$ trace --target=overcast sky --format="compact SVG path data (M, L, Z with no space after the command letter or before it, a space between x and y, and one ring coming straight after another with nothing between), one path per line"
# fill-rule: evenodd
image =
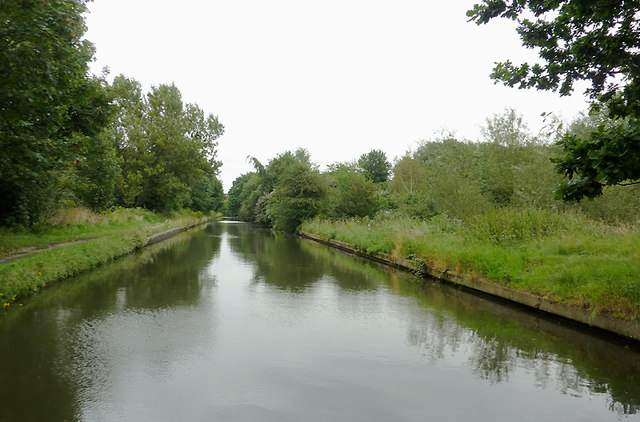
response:
M542 125L541 112L553 112L568 120L587 108L582 94L561 98L556 93L522 90L495 85L489 77L494 62L508 58L515 62L536 60L536 51L524 49L511 21L496 21L481 27L467 21L465 13L475 1L375 0L180 0L95 0L89 6L87 38L97 47L94 73L108 65L112 77L121 73L142 82L144 88L173 81L182 93L185 102L197 103L205 112L217 115L227 130L219 142L219 158L223 163L221 177L226 191L237 176L252 169L245 157L252 155L264 162L287 149L306 148L314 161L322 166L338 161L352 160L373 149L383 149L391 160L443 128L455 131L459 138L478 140L485 118L512 106L523 115L531 128L537 131Z

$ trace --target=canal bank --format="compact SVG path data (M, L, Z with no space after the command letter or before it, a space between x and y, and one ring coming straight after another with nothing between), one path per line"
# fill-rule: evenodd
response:
M350 244L332 239L325 239L318 236L303 232L299 232L300 237L320 243L394 267L415 273L419 275L433 277L440 280L484 293L534 309L625 337L640 341L640 324L597 311L584 307L552 300L548 298L528 292L511 289L495 281L472 275L452 268L439 269L427 266L423 263L403 258L396 258L384 253L366 253L359 250Z
M439 421L527 421L562 420L567 422L640 420L640 361L637 348L544 317L432 279L417 283L415 276L314 242L245 224L213 223L182 234L45 289L0 320L0 360L6 368L0 388L0 419L21 421L64 420L120 422L194 420L337 421L422 421L427 414Z
M111 233L106 233L96 238L80 240L51 245L45 248L5 257L0 265L0 303L3 308L8 308L18 300L34 293L46 286L104 264L113 261L138 249L158 243L194 228L218 220L214 217L203 217L199 216L169 220L162 223L141 226L126 230L117 230Z

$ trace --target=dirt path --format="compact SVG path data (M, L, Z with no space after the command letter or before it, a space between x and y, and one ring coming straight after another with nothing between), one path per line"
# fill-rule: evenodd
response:
M47 248L25 247L13 251L11 255L0 257L0 264L11 262L20 258L42 252L49 250L85 242L101 237L105 236L118 235L118 230L103 234L99 234L92 238L73 241L49 245ZM180 228L174 228L161 233L157 233L151 236L149 239L151 243L155 243L175 234L176 233L168 234L170 232L177 232L186 230L200 223L196 223ZM150 232L153 233L158 228L166 223L162 222L161 223L157 223L145 228Z
M30 247L22 248L12 255L7 256L0 258L0 264L5 263L11 262L17 259L37 253L43 252L49 250L67 246L85 242L95 239L93 238L89 239L86 239L68 242L56 244L51 245L46 248L40 248Z

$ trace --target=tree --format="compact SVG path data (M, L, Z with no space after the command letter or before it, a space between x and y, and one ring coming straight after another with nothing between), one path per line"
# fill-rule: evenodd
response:
M219 211L223 208L224 194L222 184L214 174L205 174L194 181L191 186L190 198L191 200L188 206L191 210L207 213L214 211Z
M266 226L271 226L275 224L269 209L269 205L274 196L274 192L284 174L292 167L300 165L310 169L316 168L311 164L309 153L304 149L300 148L295 151L287 151L272 158L266 166L256 158L249 155L248 159L253 165L256 171L242 176L235 181L229 193L230 197L230 209L235 210L238 204L237 215L243 220Z
M267 206L267 210L271 217L275 230L295 231L302 221L312 218L320 212L322 202L326 195L326 187L320 173L305 163L295 163L284 171L279 179L275 190Z
M368 153L361 155L358 161L358 165L363 172L366 178L376 183L381 183L388 180L391 168L392 167L385 154L382 150L372 150Z
M100 107L104 100L92 91L95 87L87 77L88 64L93 54L93 45L82 38L86 28L82 14L86 11L86 0L4 0L0 7L0 106L0 198L0 220L34 223L54 200L57 176L56 171L71 167L77 150L71 133L82 133L88 126L99 127ZM83 110L92 112L84 115Z
M332 165L335 170L328 174L330 181L329 197L330 213L333 217L362 217L375 214L379 207L379 203L376 193L376 186L372 180L366 179L364 175L360 172L355 170L349 170L349 165L338 165Z
M70 108L70 118L61 131L64 136L69 139L74 147L70 158L74 164L67 170L71 173L73 182L69 188L70 192L79 203L100 212L113 204L115 181L120 174L115 147L115 134L108 126L112 123L116 109L112 103L113 99L104 73L101 77L93 76L87 79L75 101Z
M414 158L410 152L406 152L408 153L397 161L393 169L393 174L394 176L391 182L391 189L396 193L407 195L413 195L424 191L424 186L427 181L426 170L419 159Z
M114 199L115 181L120 174L115 148L115 138L113 132L109 130L105 130L93 136L77 138L80 150L80 157L74 164L74 179L70 189L81 204L97 211L101 211L111 206Z
M619 120L615 119L603 122L585 136L581 136L571 132L567 132L559 143L563 151L561 156L553 160L556 164L556 169L570 179L560 185L557 191L558 196L564 199L579 200L584 197L593 198L602 194L604 186L611 186L615 185L626 186L640 183L640 119L625 118Z
M479 179L482 191L492 203L500 206L511 205L526 205L547 206L554 202L553 192L560 180L560 176L554 171L551 159L553 155L552 148L546 145L544 141L531 135L521 116L512 109L506 109L503 113L494 115L486 120L486 126L481 129L486 142L480 144L479 159Z
M167 211L199 203L209 209L212 204L201 199L202 192L219 192L214 179L221 164L216 158L218 137L224 133L224 127L213 114L206 115L197 105L183 103L180 92L175 85L162 85L152 88L148 95L142 95L140 83L118 75L113 82L113 91L119 112L114 125L118 154L121 162L122 176L116 185L117 201L126 206L139 206L160 211ZM199 196L194 202L191 197L194 192Z
M243 198L242 196L244 188L246 184L254 173L245 173L238 177L234 180L231 187L228 192L228 207L227 207L229 215L235 217L239 216L240 210L242 203Z
M551 1L529 0L486 0L467 12L470 19L482 25L499 16L518 21L518 32L525 47L538 48L543 64L527 64L515 65L509 60L496 64L491 78L513 87L558 91L562 96L572 93L576 81L590 81L586 93L593 99L592 110L606 108L609 119L585 137L580 138L567 134L560 143L565 153L555 161L557 171L570 178L558 188L558 195L564 199L578 199L601 195L603 185L640 183L640 79L640 28L637 24L640 2L636 0L625 1L619 0L561 0Z

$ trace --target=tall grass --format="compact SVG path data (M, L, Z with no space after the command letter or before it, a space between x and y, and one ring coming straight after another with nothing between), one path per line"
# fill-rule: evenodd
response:
M147 231L152 230L160 231L178 226L190 224L205 216L199 212L193 212L187 209L164 216L156 214L148 210L139 208L125 208L119 207L110 212L102 213L95 213L88 209L80 207L74 207L60 210L48 220L30 227L0 227L0 257L36 249L41 249L56 244L92 239L109 234L123 234L135 228L145 227Z
M424 221L405 217L388 217L383 215L373 219L346 219L335 221L317 219L303 223L301 230L306 233L351 244L367 253L384 252L395 258L412 259L440 271L457 271L494 280L515 289L529 291L555 300L622 315L629 319L640 319L640 228L636 225L624 225L610 226L591 220L579 213L532 209L506 209L487 210L463 221L440 215Z
M22 250L41 248L57 243L85 240L84 242L69 244L54 249L50 249L27 255L22 258L0 264L0 306L9 307L16 299L30 294L51 283L108 262L146 244L147 238L151 235L176 227L188 226L202 222L204 217L203 213L186 210L174 213L169 216L161 216L142 209L129 209L119 208L107 214L96 214L80 207L63 211L46 223L29 228L0 229L0 250L6 255Z

